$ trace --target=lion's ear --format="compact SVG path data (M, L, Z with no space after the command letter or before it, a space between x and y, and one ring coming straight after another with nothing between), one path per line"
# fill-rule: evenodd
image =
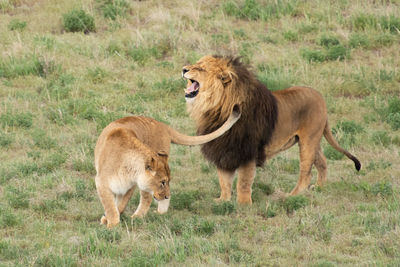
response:
M225 72L223 72L223 73L219 75L219 79L221 80L224 85L230 82L231 82L232 79L230 74Z

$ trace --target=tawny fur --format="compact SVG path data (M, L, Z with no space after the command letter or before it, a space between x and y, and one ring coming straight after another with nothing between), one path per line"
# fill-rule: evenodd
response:
M170 172L168 164L168 156L171 142L176 144L191 145L203 144L220 136L230 129L235 122L240 118L240 114L235 108L227 121L218 129L210 134L201 136L186 136L166 125L153 119L145 117L126 117L112 122L103 130L98 139L95 149L95 165L97 173L95 180L98 194L106 214L101 219L101 223L110 228L118 224L120 220L120 215L125 209L128 202L131 197L136 186L140 189L140 202L138 208L132 216L144 216L149 209L153 197L159 201L158 212L166 212L169 204L164 201L169 201L170 195L169 183L170 179Z
M221 190L220 200L230 200L233 180L236 170L238 171L237 196L237 202L251 204L251 187L254 179L256 166L260 166L266 160L298 143L300 147L300 176L297 184L289 195L295 195L307 188L310 184L312 165L316 167L318 172L317 185L322 186L326 180L327 169L326 160L319 145L323 134L328 143L354 161L357 171L362 167L358 159L339 146L333 137L328 124L326 104L320 93L313 89L305 87L293 87L283 90L271 92L242 64L238 58L215 56L205 56L196 63L183 68L183 75L188 81L188 88L194 80L199 83L199 91L196 97L187 102L188 111L197 124L198 134L204 134L218 127L221 123L221 118L225 118L229 115L228 111L236 104L241 105L242 117L226 134L202 146L202 151L205 157L216 164Z

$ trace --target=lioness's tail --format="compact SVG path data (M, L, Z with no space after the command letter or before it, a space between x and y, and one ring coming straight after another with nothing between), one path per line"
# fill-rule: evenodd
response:
M175 144L190 145L198 145L206 143L215 139L223 135L227 131L238 121L241 116L239 105L235 105L233 108L232 113L222 126L215 131L211 133L205 135L197 136L188 136L181 133L169 127L168 126L169 133L171 137L171 142Z
M361 164L359 160L354 156L346 150L341 147L340 146L337 142L333 136L329 127L328 123L327 121L323 133L328 143L334 148L345 155L354 162L356 170L359 171L361 168Z

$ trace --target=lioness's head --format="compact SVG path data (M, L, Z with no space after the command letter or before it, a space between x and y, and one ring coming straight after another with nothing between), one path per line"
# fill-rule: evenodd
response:
M200 116L206 112L211 113L218 109L218 113L224 120L228 117L234 105L239 104L243 101L243 90L235 90L235 87L238 86L238 72L242 66L238 58L215 56L204 56L199 61L192 65L183 66L182 75L187 81L187 87L185 91L185 97L190 115L197 121L201 120Z
M152 192L155 199L159 201L170 198L170 188L169 184L170 180L170 171L168 163L168 154L163 151L158 151L157 155L153 155L147 158L145 165L145 172L147 179L146 184L148 189Z

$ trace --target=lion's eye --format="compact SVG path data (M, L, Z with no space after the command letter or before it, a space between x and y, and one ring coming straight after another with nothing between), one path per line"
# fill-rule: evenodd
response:
M165 185L165 181L162 181L161 184L162 187L166 186Z

